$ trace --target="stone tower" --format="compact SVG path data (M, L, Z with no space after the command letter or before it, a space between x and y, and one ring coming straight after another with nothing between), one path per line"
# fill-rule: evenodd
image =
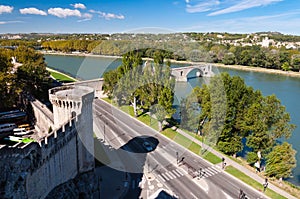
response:
M54 128L57 129L69 122L71 118L76 118L77 122L76 128L78 136L77 141L77 152L78 160L79 172L84 172L92 170L94 167L94 151L93 128L93 111L94 89L89 87L72 85L57 87L49 90L49 98L53 106Z

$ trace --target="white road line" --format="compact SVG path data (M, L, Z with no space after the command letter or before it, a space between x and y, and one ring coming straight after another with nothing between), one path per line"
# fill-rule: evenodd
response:
M184 175L184 174L180 169L176 169L176 171L182 175Z
M176 178L176 176L171 172L173 171L169 171L168 174L172 176L172 178Z
M162 182L165 182L165 179L160 175L158 175L158 176Z
M208 169L203 170L207 173L214 175L215 173L212 171Z
M193 199L197 199L197 198L191 191L190 193Z
M181 177L181 175L175 170L171 171L178 177Z
M166 173L163 173L171 179L173 179L172 176L169 175L167 171Z
M221 171L217 169L218 168L212 167L211 167L215 172L219 173Z
M167 182L169 179L164 173L160 174L162 175L162 178L163 176L166 180Z

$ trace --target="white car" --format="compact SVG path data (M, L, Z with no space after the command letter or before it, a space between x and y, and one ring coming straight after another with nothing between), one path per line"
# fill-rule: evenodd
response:
M148 142L146 140L143 144L143 147L148 151L152 151L153 150L153 146Z
M25 128L17 128L13 129L13 134L16 135L23 135L30 134L31 133L30 129L28 132Z

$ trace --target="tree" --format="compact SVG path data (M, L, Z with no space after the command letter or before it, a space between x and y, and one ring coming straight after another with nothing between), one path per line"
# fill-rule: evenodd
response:
M253 152L248 152L247 155L247 162L251 165L252 165L258 161L259 161L259 157L258 157L257 153Z
M40 96L40 94L44 92L47 89L45 89L49 83L49 73L46 69L46 67L37 63L27 63L18 67L17 74L17 80L23 91L26 91L36 96Z
M284 62L281 67L282 69L282 70L286 71L290 70L290 67L288 62Z
M271 152L267 155L266 160L267 158L266 165L266 175L270 177L274 177L278 179L283 178L287 178L292 176L292 169L296 167L296 161L295 156L296 152L292 147L292 145L291 145L286 142L283 143L283 144L275 146Z
M190 131L192 131L199 130L200 118L200 103L199 103L197 98L194 97L193 93L192 93L186 98L181 100L180 109L181 123L181 127Z
M300 55L298 54L292 56L291 64L292 68L298 71L300 70Z
M275 144L277 139L282 138L290 138L291 132L295 129L295 125L290 124L290 115L286 111L284 106L282 106L280 100L274 95L263 97L260 93L254 102L247 110L244 115L242 125L242 129L247 137L247 146L251 147L255 152L261 150L266 152L270 150Z
M235 56L232 52L228 52L227 54L226 52L222 60L222 63L226 65L231 65L235 64Z

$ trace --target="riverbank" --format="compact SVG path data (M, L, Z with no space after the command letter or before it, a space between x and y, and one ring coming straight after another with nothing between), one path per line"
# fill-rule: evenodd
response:
M238 65L227 65L219 63L213 63L212 65L217 67L228 68L237 70L250 71L254 72L267 73L287 76L300 78L300 72L286 71L257 67ZM104 55L97 55L89 53L69 53L55 52L41 51L42 54L51 55L70 56L90 57L110 58L114 58L117 59L122 58L122 56ZM182 64L192 64L190 65L199 64L207 64L209 63L200 62L184 61L170 60L171 63ZM151 58L141 58L146 61L149 60L154 60Z
M70 76L66 74L61 72L47 67L47 69L46 67L47 71L49 71L53 79L54 79L61 82L66 82L64 81L71 82L78 81L77 79Z

